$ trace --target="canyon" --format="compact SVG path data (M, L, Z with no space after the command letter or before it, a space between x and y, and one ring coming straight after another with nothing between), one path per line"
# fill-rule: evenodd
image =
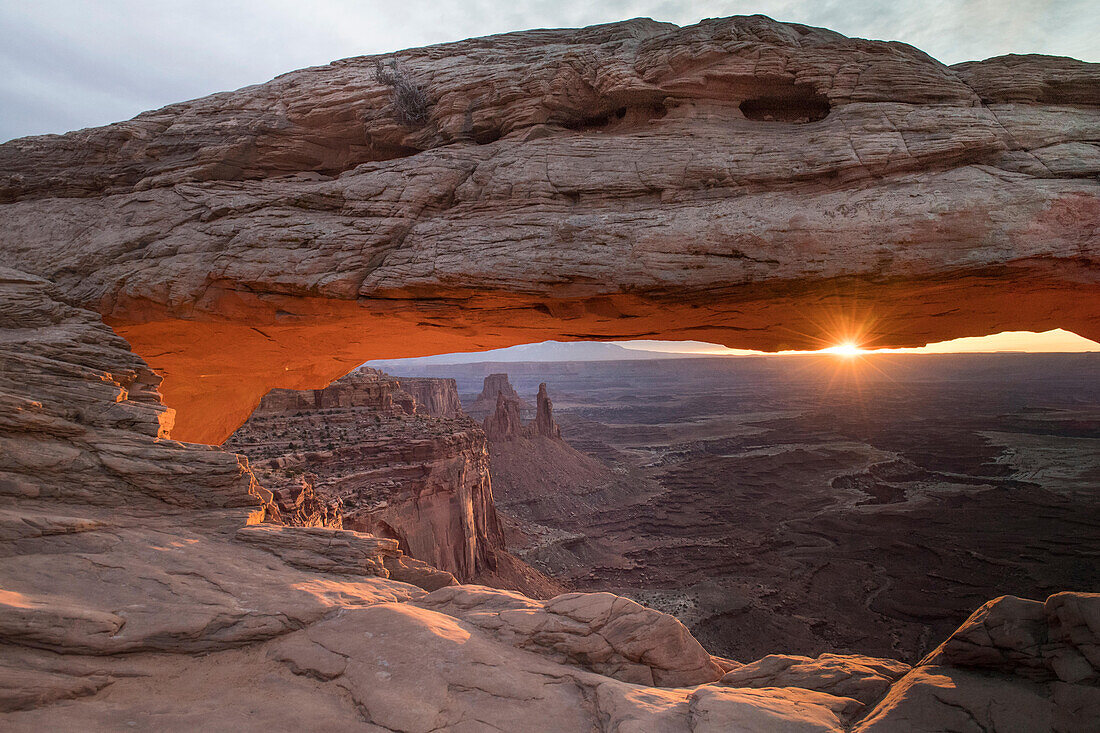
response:
M690 338L775 351L853 341L894 347L1013 329L1063 328L1100 338L1100 153L1100 67L1070 59L1016 55L947 67L916 49L753 16L713 19L686 28L640 19L583 29L527 31L339 62L140 115L127 123L0 144L0 623L0 714L5 730L198 730L562 730L713 731L1086 730L1100 714L1100 594L1064 585L1030 599L996 593L919 659L829 652L732 658L708 648L673 614L600 589L543 598L467 582L509 553L568 562L569 544L529 528L556 511L548 504L522 515L523 496L500 501L515 523L495 526L482 471L495 460L482 427L460 416L449 387L365 372L328 386L367 360L466 351L548 339ZM879 512L913 485L910 466L868 462L834 487ZM585 447L583 429L557 431L545 391L532 426L515 421L505 398L498 444ZM641 475L647 488L662 480L643 465L622 465L617 484L590 455L595 490L562 497L564 508L606 507ZM424 117L411 125L377 64L394 58L428 102ZM256 409L283 444L234 438L260 462L218 448ZM298 454L295 434L332 442L330 463ZM671 552L666 526L641 553ZM781 626L807 624L766 603ZM1029 506L1010 491L997 511Z
M395 540L402 553L453 575L459 580L518 590L537 597L557 595L562 587L507 553L490 482L488 446L485 433L462 411L454 380L427 378L398 378L363 367L317 391L274 390L265 395L253 415L222 446L225 450L246 455L259 482L276 496L285 523L335 527ZM315 507L308 515L294 520L303 505Z
M578 590L609 590L677 616L711 652L740 660L779 654L847 653L917 663L993 594L1043 597L1063 587L1096 588L1100 582L1092 548L1100 541L1098 354L865 355L856 359L826 355L669 359L641 362L578 362L442 365L390 364L390 369L454 376L468 401L485 373L508 369L520 394L530 394L543 382L552 384L565 447L523 450L520 442L490 443L494 494L502 520L520 523L508 543L515 553Z

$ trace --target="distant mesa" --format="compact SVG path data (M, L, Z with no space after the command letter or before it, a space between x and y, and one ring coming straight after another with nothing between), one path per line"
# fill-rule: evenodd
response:
M530 409L530 404L522 399L511 384L507 373L493 373L484 378L482 391L466 411L472 416L480 419L498 410L498 398L502 396L508 401L515 403L517 411L521 413Z
M454 380L438 378L403 378L399 380L377 369L363 367L321 389L303 390L273 389L263 397L253 414L259 416L275 415L310 410L354 408L367 408L386 414L419 414L437 417L458 417L462 412Z

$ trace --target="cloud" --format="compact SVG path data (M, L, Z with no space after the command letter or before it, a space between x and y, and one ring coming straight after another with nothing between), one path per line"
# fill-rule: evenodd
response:
M909 42L947 63L1014 52L1050 53L1099 61L1100 18L1091 0L783 0L604 0L496 0L440 1L294 0L179 0L169 3L129 0L90 3L83 0L40 0L0 5L0 118L0 140L26 135L59 132L118 121L173 102L261 82L288 71L341 58L536 27L572 27L645 16L686 26L705 17L760 13L782 20L828 27L847 35Z

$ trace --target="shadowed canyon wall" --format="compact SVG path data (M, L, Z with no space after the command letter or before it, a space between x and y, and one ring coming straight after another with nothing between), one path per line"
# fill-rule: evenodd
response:
M420 405L402 389L406 381L366 367L348 375L319 391L274 390L266 395L255 412L222 447L248 456L263 486L279 496L294 494L304 484L323 501L338 501L343 528L394 539L404 553L449 572L467 583L475 580L480 573L497 569L497 556L505 551L490 484L488 447L482 430L451 403L459 403L453 380L414 379L418 389L438 404Z
M846 338L877 346L903 346L1012 329L1041 330L1059 327L1100 339L1100 296L1096 251L1100 222L1098 65L1051 57L1004 57L947 67L905 44L868 41L756 17L710 20L686 29L642 19L579 30L531 31L400 52L401 70L429 99L427 121L411 126L400 122L389 87L375 78L375 58L360 57L286 74L268 83L172 106L108 127L15 140L0 147L0 207L6 226L0 256L59 284L72 302L96 309L163 378L163 397L177 412L174 438L218 443L243 421L269 388L320 388L365 360L496 347L548 339L692 338L767 350L820 347Z

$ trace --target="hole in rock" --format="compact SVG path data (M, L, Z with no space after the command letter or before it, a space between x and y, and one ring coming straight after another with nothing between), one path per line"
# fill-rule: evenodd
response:
M916 661L982 602L1005 593L1036 598L1048 589L1096 583L1097 573L1063 551L1067 543L1100 541L1100 524L1080 520L1097 514L1092 477L1100 465L1080 447L1100 438L1094 377L1100 344L1061 330L970 337L909 349L875 349L880 337L840 322L812 351L772 354L686 341L543 342L490 350L375 362L321 390L272 393L225 447L248 456L263 485L280 496L282 516L326 516L323 502L340 499L344 528L396 539L405 552L471 582L515 584L525 593L550 593L559 581L581 591L611 590L680 617L709 652L752 660L774 652L812 655L842 647L857 653ZM1007 564L1022 569L1009 577L994 569Z
M476 143L480 145L490 144L499 140L502 136L500 129L492 129L475 130L472 137Z
M568 129L579 131L587 131L629 129L640 127L653 120L661 119L667 115L669 109L662 103L657 102L649 104L634 104L621 106L603 113L564 122L563 126Z
M767 94L743 100L739 107L743 115L749 120L798 124L818 121L824 119L829 113L831 108L828 99L804 85L792 85L785 87L779 87Z

